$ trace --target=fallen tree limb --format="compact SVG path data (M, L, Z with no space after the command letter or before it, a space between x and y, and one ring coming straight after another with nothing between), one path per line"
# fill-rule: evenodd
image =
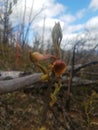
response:
M75 73L86 67L87 67L98 64L98 61L91 61L91 62L84 64L74 69L74 71Z
M31 86L33 84L37 83L39 80L40 82L40 80L42 73L37 73L23 77L21 77L9 80L0 81L0 94L4 94L10 92L12 92L26 88L29 86Z
M80 64L74 65L74 71L73 69L74 73L76 73L78 72L82 69L93 65L97 65L98 63L98 61L92 61L84 64ZM70 67L69 65L67 68L67 73L69 73L72 69L71 65Z

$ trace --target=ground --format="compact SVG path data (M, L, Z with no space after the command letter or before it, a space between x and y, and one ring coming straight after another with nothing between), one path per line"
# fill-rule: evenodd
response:
M40 128L42 125L42 114L45 104L43 100L43 94L42 94L38 92L34 92L33 94L29 93L25 93L22 91L18 92L16 92L3 95L0 96L0 130L40 130ZM97 130L98 128L98 117L96 118L92 117L92 115L97 114L98 114L98 98L95 96L93 100L93 95L97 95L96 92L93 92L93 94L87 97L83 98L86 99L83 101L81 94L85 93L87 92L86 88L83 93L81 92L80 91L81 88L77 89L78 90L74 92L75 95L71 103L71 110L69 111L67 117L69 114L70 120L72 120L73 121L76 129L74 130ZM64 120L64 118L62 113L59 111L55 105L53 108L56 116L59 117L60 120L60 124L54 119L53 115L49 109L47 112L47 119L46 119L44 124L47 128L47 130L56 130L58 127L58 130L64 130L63 125L64 121L67 125L71 125L66 123L69 121ZM89 107L93 108L93 110L92 111ZM90 123L91 121L89 120L92 120L92 124ZM54 126L57 125L57 128Z

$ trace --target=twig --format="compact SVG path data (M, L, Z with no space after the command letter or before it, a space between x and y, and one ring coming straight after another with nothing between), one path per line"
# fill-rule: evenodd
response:
M69 111L70 107L70 94L72 85L72 81L74 73L74 69L75 59L75 53L76 47L78 43L77 42L74 46L72 56L72 62L71 60L72 64L71 62L72 67L70 73L69 81L68 86L67 98L66 103L66 107Z

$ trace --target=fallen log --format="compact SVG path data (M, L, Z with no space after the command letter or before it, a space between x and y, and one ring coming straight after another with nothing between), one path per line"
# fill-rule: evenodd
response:
M32 86L32 84L34 84L38 82L39 81L40 81L42 74L43 73L37 73L30 75L26 76L13 79L9 80L6 80L0 81L0 94L4 94L7 93L12 92L26 88L30 86Z
M42 73L37 73L21 77L19 77L19 73L16 74L16 77L9 74L12 74L10 73L6 73L6 76L4 74L4 77L3 76L1 73L0 78L2 79L2 77L5 78L3 77L7 78L5 77L11 75L10 76L14 79L7 80L1 80L0 82L0 94L3 94L16 91L19 90L27 88L35 87L34 84L40 82L38 81L42 81L41 80ZM76 78L74 83L74 76L72 80L74 86L75 84L76 86L81 84L82 85L97 84L98 84L98 82L97 81L85 80L84 80L80 78L79 80L79 77L76 81ZM98 64L98 61L92 61L94 62L90 62L86 64L82 65L75 65L74 69L74 73L75 73L81 70L81 69L86 67L89 66L93 65ZM68 71L65 73L66 77L68 78L64 80L62 77L62 79L65 83L67 80L66 86L68 86L68 79L69 81L68 75L66 75L66 74L67 72L70 73L71 69L71 67L68 67L67 70ZM40 88L40 87L41 86L37 87Z
M0 80L2 80L8 77L13 79L21 76L22 74L24 77L25 72L19 71L0 71ZM74 71L73 69L74 73L75 73L79 72L81 69L94 65L98 64L98 61L91 61L91 62L83 64L84 65L80 64L74 65ZM67 69L64 75L65 75L71 72L72 68L73 67L69 65L68 64ZM29 74L29 73L28 72L28 74Z
M21 75L25 72L19 71L0 71L0 80L12 79L20 77L20 75Z
M0 94L3 94L16 91L23 90L21 89L34 88L35 90L35 87L38 89L46 87L46 82L42 82L41 79L42 73L36 73L34 74L28 75L26 76L13 79L8 80L4 80L0 81ZM73 85L74 86L87 85L98 84L98 81L94 80L88 80L77 77L75 77L72 79ZM68 87L68 80L69 80L67 76L63 76L62 78L62 82L64 87ZM34 84L38 83L37 84L37 85Z

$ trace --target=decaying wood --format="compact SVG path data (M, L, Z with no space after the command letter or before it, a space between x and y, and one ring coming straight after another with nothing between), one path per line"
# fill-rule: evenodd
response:
M16 77L14 77L12 76L13 79L8 80L0 80L0 94L9 93L7 92L12 92L26 88L30 88L32 87L30 86L35 87L34 84L40 81L40 79L42 75L42 73L36 73L22 77L18 77L16 74ZM73 86L76 85L76 86L81 85L97 84L98 84L98 82L96 81L86 80L79 78L77 78L73 77L72 82L73 82ZM90 62L86 64L82 65L75 65L74 68L74 73L79 71L83 68L88 67L88 66L98 64L98 61L92 61L94 62ZM69 78L68 76L64 76L66 77L65 79L63 75L62 80L63 81L65 82L65 86L68 86L68 83L67 85ZM67 69L67 73L71 71L71 67L68 67ZM2 79L2 77L5 78L7 77L6 76L10 76L8 75L5 76L5 77L3 76L1 74L0 78ZM44 86L43 83L37 88L40 88L40 86Z
M33 84L37 83L36 82L40 81L40 80L42 73L37 73L23 77L21 77L9 80L0 81L0 94L9 93L7 92L12 92L23 89L32 85Z

